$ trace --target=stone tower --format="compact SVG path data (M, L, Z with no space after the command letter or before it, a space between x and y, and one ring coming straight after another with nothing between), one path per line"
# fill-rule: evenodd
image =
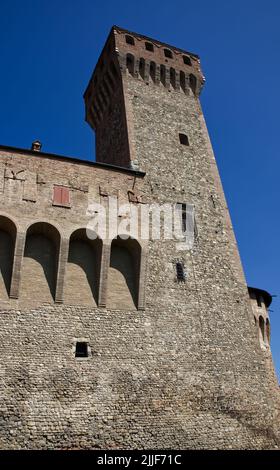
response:
M194 204L197 236L194 248L191 252L177 251L173 242L150 242L146 292L146 311L154 352L158 349L158 376L165 376L163 388L169 390L168 395L179 394L176 415L186 433L185 447L195 445L196 438L204 446L246 447L266 445L272 437L277 413L275 406L278 389L270 357L266 368L264 354L260 350L246 284L231 222L218 171L199 100L199 96L205 80L201 70L199 56L118 27L113 27L85 93L86 120L96 133L96 160L146 171L145 201L161 203L170 202ZM174 283L174 268L179 259L186 268L186 283ZM160 409L164 409L164 399L156 402ZM185 420L184 425L179 417L181 413ZM199 426L201 415L203 426Z
M0 448L211 448L279 448L279 392L269 348L269 325L267 309L271 299L268 293L259 289L247 288L231 223L217 168L198 98L204 81L198 56L113 26L85 93L86 119L96 133L96 163L41 152L40 145L29 150L0 146L0 292L1 411ZM194 209L194 242L188 248L172 238L127 239L104 237L88 238L89 207L94 201L107 209L110 196L128 205L130 209L168 204L180 207L181 224L185 224L187 207Z

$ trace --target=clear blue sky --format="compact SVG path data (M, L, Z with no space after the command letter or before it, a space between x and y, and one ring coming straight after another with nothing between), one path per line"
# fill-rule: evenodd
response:
M94 154L92 132L85 122L82 95L110 28L115 24L194 52L200 55L207 81L201 99L234 225L248 284L265 289L279 297L274 299L271 313L273 354L280 377L280 249L279 191L280 81L280 2L276 0L202 0L198 1L166 0L143 1L45 0L0 0L0 55L1 59L0 92L1 97L0 128L0 144L29 148L34 138L42 141L44 151L92 159Z

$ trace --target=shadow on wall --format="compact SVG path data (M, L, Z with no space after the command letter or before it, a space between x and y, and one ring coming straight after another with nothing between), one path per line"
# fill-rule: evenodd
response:
M60 235L56 228L49 224L45 223L35 223L27 230L26 239L22 269L21 284L21 297L25 299L39 300L41 302L53 302L55 298L56 285L58 262L58 258L60 246Z
M119 309L126 308L133 308L137 307L139 286L139 277L141 254L141 248L138 242L132 239L124 240L118 237L112 241L110 264L108 278L107 307Z
M79 229L74 232L70 238L68 260L66 272L64 298L66 303L73 304L89 305L96 306L98 303L98 296L102 248L102 243L101 239L90 240L87 236L86 229Z
M103 291L102 305L112 309L122 310L139 308L139 295L141 259L143 255L141 247L137 240L129 238L125 239L118 237L111 242L111 246L107 246L103 256L103 241L97 237L93 239L88 238L86 229L82 228L73 232L69 240L69 250L67 251L68 244L66 239L61 245L61 237L59 231L51 224L44 222L38 222L31 225L27 230L26 234L19 234L19 240L25 240L24 252L22 261L17 268L19 272L13 273L13 267L15 256L15 246L20 247L21 241L16 244L17 236L16 225L9 219L4 216L0 216L0 299L8 301L11 295L11 284L19 299L30 305L48 303L53 303L58 295L58 301L71 305L85 305L95 307L99 305L99 289ZM17 288L17 283L20 278L19 294ZM101 280L101 263L103 263L102 270L103 274ZM20 248L17 248L19 261ZM110 264L108 259L110 249ZM60 273L57 272L60 265Z
M9 299L10 290L12 274L14 254L15 243L16 237L16 227L12 221L3 216L0 216L0 277L0 298L5 300Z

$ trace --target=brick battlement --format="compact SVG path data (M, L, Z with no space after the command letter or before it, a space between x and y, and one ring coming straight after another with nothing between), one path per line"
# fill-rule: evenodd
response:
M191 92L195 95L199 95L203 86L205 79L201 71L199 56L195 54L179 49L149 38L117 27L113 27L93 73L84 95L86 106L86 117L91 126L95 129L102 118L104 111L110 104L112 95L121 79L120 73L129 73L135 78L141 79L147 84L165 87L169 91L183 92L187 94Z

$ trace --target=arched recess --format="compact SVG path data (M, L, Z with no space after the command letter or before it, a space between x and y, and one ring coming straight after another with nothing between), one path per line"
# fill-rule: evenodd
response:
M176 90L176 74L175 69L171 67L170 70L170 83L174 90L175 88Z
M160 67L160 83L164 86L166 86L166 70L165 66L161 64Z
M107 308L124 310L125 309L138 308L138 306L140 271L141 259L141 247L137 240L130 238L125 240L118 237L112 241L111 248L110 265L108 275L107 298Z
M0 216L0 299L5 300L9 299L11 283L13 266L14 256L14 252L17 230L15 224L8 218L4 216Z
M153 61L151 61L150 64L150 74L151 78L154 83L156 82L156 63Z
M131 54L127 54L126 57L126 64L128 71L131 75L134 75L134 64L135 60L133 55Z
M43 222L39 222L30 226L27 231L26 236L24 254L22 268L20 292L20 298L30 301L34 301L42 303L47 302L53 302L55 298L59 255L61 238L57 229L51 224Z
M70 304L96 306L98 303L99 287L101 264L102 248L102 242L100 238L94 236L89 238L86 229L78 229L70 236L68 260L66 270L64 293L64 302Z
M140 58L139 65L139 71L140 75L144 81L145 79L145 60L144 58Z

